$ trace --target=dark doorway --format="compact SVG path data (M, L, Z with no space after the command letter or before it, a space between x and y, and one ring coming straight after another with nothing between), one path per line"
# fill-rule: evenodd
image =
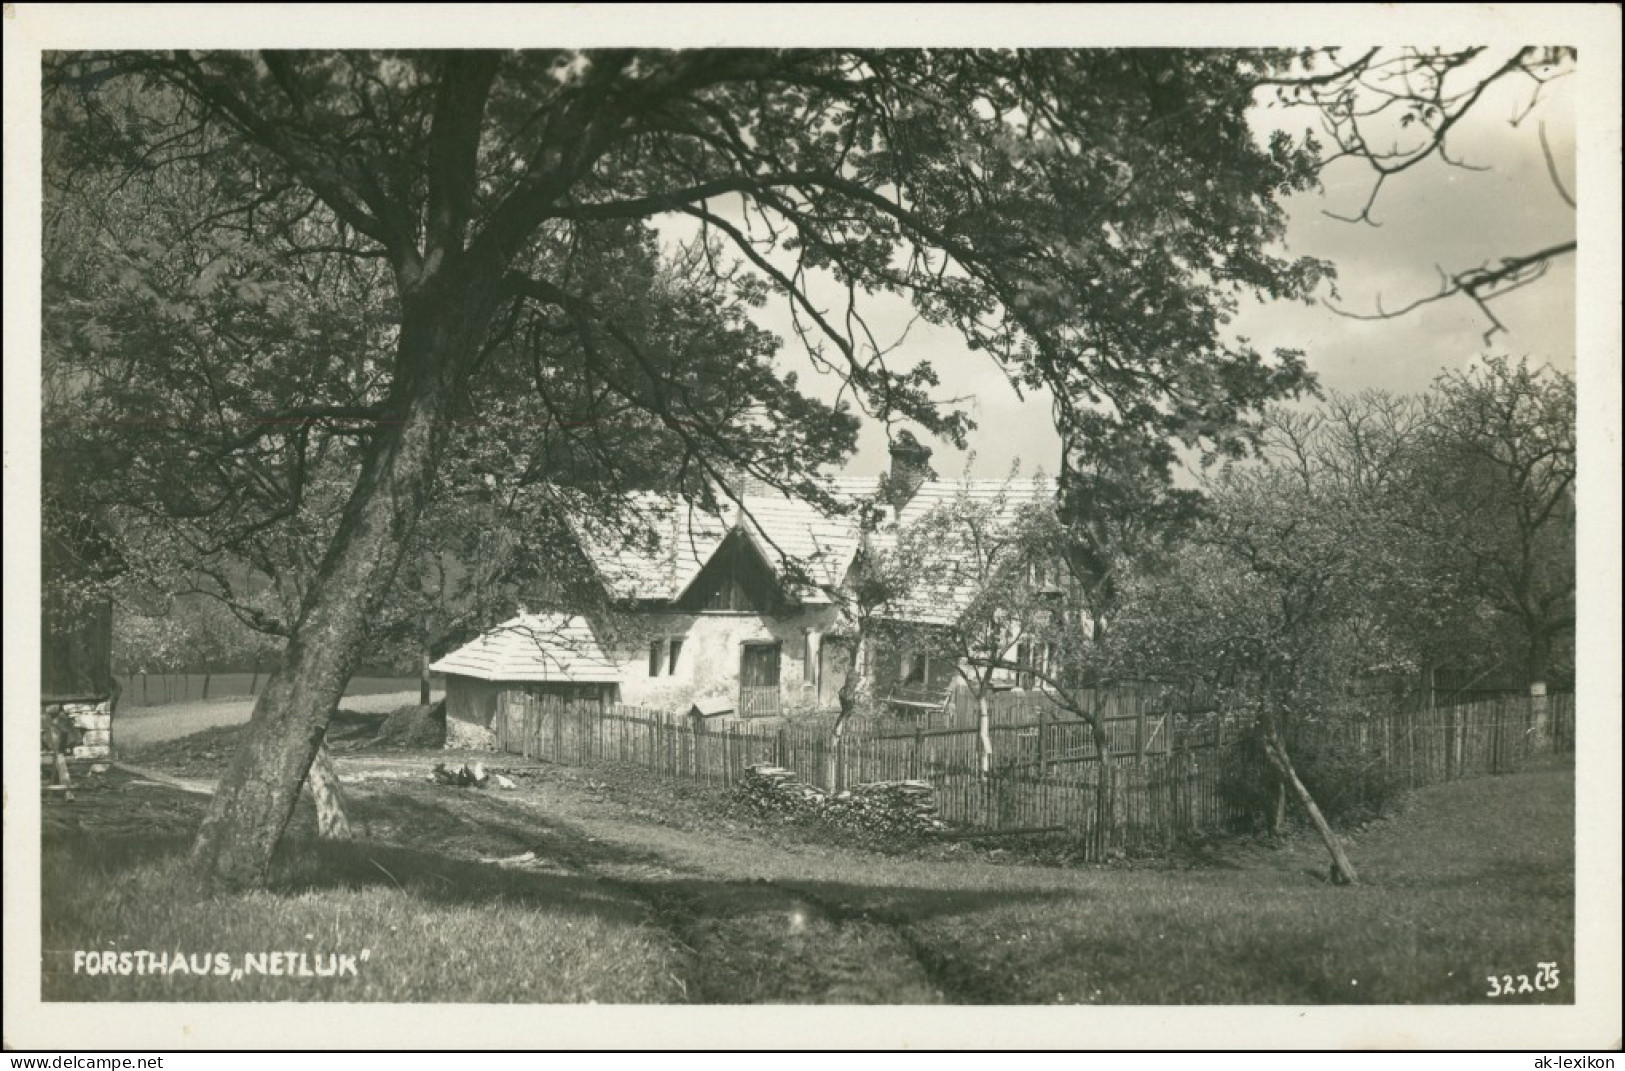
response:
M741 647L740 682L741 689L739 712L742 717L777 715L780 711L780 671L781 649L779 644L749 643Z

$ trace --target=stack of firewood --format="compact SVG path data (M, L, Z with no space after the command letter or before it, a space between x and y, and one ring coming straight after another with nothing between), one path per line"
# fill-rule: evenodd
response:
M939 815L933 786L928 782L916 780L903 780L856 785L836 799L851 798L855 809L873 815L883 823L892 826L902 825L919 832L935 832L948 828Z
M860 833L887 836L938 832L947 828L937 812L934 787L925 781L910 780L863 784L833 795L802 781L794 771L767 764L749 766L745 777L736 790L736 796L759 814L776 816L785 821L809 819Z
M744 790L753 794L768 793L788 801L812 803L823 800L827 794L816 786L804 783L794 771L769 764L756 764L747 768Z

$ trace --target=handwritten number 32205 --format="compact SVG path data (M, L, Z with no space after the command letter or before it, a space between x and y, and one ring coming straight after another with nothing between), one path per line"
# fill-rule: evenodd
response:
M1537 971L1532 978L1527 974L1498 976L1488 975L1489 989L1486 995L1490 997L1497 997L1534 992L1543 992L1557 989L1561 983L1556 962L1543 962L1537 964Z

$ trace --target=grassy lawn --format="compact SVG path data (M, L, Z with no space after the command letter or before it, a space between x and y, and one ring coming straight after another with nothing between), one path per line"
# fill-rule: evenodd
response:
M587 876L514 872L381 843L334 846L308 837L309 813L295 816L300 830L278 862L272 890L239 895L201 896L187 892L179 869L188 834L202 813L202 798L117 779L99 791L80 791L101 814L86 808L75 827L58 825L69 804L48 812L43 869L45 1000L269 1001L666 1002L683 999L677 950L669 935L651 923L645 905ZM74 968L73 951L228 953L234 967L245 966L248 953L302 952L312 973L333 954L356 955L355 971L324 978L255 973L236 979L190 973L92 975Z
M517 773L513 792L442 789L420 780L432 755L339 755L341 773L401 773L352 782L350 798L359 840L346 846L315 843L302 812L271 891L209 898L181 894L177 864L203 800L114 777L76 803L47 806L44 874L46 999L957 1003L1488 1003L1486 974L1533 974L1537 962L1556 962L1566 983L1557 992L1515 995L1500 1002L1573 1001L1573 771L1559 766L1421 790L1397 817L1363 831L1351 846L1364 883L1355 889L1326 884L1323 852L1309 839L1274 848L1243 844L1168 863L1071 868L1038 865L984 842L875 853L747 815L718 790L626 769L538 768ZM354 975L340 978L141 976L90 977L72 970L73 949L249 953L264 950L369 953ZM179 746L145 761L194 764L197 754Z
M1357 842L1354 851L1364 884L1347 890L1325 884L1323 856L1311 841L1233 861L1234 870L1126 873L1086 893L1069 897L1071 910L1057 911L1049 904L1014 901L968 915L947 914L911 922L917 941L963 979L961 989L989 1000L1039 1003L1084 1000L1106 1003L1488 1003L1486 974L1534 974L1536 962L1556 961L1566 979L1573 973L1573 801L1571 773L1553 770L1433 787L1415 795L1405 816ZM1573 989L1503 998L1520 1002L1572 1003Z

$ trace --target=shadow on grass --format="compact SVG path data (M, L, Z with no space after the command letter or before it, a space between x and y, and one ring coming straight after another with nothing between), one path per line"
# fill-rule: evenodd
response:
M351 800L351 822L371 833L350 841L322 841L312 835L308 802L300 806L273 863L270 892L296 896L329 889L397 889L425 903L453 906L503 904L551 912L590 914L615 922L675 913L689 920L719 920L806 910L828 918L906 922L975 911L989 905L1050 899L1061 894L1035 890L961 890L837 881L799 881L781 884L685 876L682 865L656 851L601 841L566 821L511 809L504 801L473 792L412 785L393 785L389 791ZM80 823L58 822L45 828L42 896L47 909L71 883L120 883L135 875L152 882L179 871L202 813L202 799L159 786L123 785ZM659 877L603 876L598 870L624 875L627 868L658 871ZM529 853L534 857L514 866L483 860L515 860Z

